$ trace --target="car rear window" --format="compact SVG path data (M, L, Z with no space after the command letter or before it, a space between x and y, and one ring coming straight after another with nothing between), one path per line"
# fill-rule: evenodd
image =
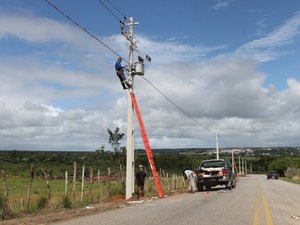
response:
M223 167L225 166L225 162L223 161L211 161L209 162L203 162L201 166L202 167L207 168L211 168L211 167L215 168L219 167Z

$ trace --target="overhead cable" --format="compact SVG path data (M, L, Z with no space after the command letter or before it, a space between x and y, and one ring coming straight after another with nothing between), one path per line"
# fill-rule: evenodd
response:
M126 59L121 56L114 50L97 37L90 32L78 23L71 18L56 6L47 0L43 0L47 3L60 13L78 27L90 36L96 40L108 49L113 53L119 57L121 57L125 62L129 63ZM203 125L196 120L188 113L179 106L153 84L147 79L145 77L141 77L149 84L159 93L168 101L173 105L180 111L189 118L193 121L198 125L204 129L214 134L216 134L215 132ZM98 0L101 4L103 2L99 0ZM107 9L110 11L108 8Z
M172 104L179 110L189 118L199 125L200 126L206 130L214 134L216 134L216 133L201 124L196 120L189 114L180 107L173 101L161 91L154 85L148 80L147 79L143 77L143 79L147 82L158 92ZM110 9L104 4L103 0L98 0L113 16L117 18L117 16L113 13L111 9ZM108 1L111 5L113 7L122 15L123 14L124 16L124 13L122 13L112 5L112 3L108 0ZM134 50L139 54L143 54L142 52L136 49ZM125 17L124 17L125 19L127 18ZM110 0L112 1L114 0Z
M104 6L118 21L122 21L121 20L109 7L105 4L103 0L98 0L98 2Z
M223 143L226 148L230 148L228 144L226 143L222 137L222 136L219 135L219 138Z
M128 61L117 53L117 52L110 47L97 37L93 34L87 30L82 26L71 18L56 6L47 0L43 0L47 3L60 13L74 24L90 36L96 40L113 53L119 57L120 57L125 61L128 63Z
M120 15L124 18L122 19L126 19L129 17L127 16L128 14L123 11L121 7L119 7L117 3L115 1L111 0L107 0L107 1Z
M193 121L204 129L214 134L216 134L215 132L208 128L203 125L193 118L190 114L185 111L173 101L166 95L153 84L147 79L143 76L141 77L149 84L158 92L165 98L173 105L185 115Z

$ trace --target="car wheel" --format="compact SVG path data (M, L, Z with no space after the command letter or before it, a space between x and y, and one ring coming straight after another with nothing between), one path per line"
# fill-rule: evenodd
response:
M203 191L203 185L198 184L197 187L197 188L199 192Z
M227 189L231 190L232 188L230 181L226 186L226 190Z
M233 179L232 184L232 188L235 188L236 186L236 179Z
M208 190L212 189L211 188L211 186L209 185L205 185L205 189Z

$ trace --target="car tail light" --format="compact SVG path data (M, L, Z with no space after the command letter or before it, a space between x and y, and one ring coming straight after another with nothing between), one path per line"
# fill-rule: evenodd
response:
M227 174L227 170L225 169L222 170L223 176L226 176Z

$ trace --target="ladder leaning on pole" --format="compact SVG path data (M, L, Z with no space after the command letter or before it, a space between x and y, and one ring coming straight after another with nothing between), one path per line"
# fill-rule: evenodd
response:
M130 92L132 101L136 114L139 123L140 129L141 134L145 148L148 159L152 172L153 177L155 182L157 191L159 196L159 198L163 198L164 196L162 189L157 173L154 162L153 157L152 151L150 147L150 146L146 132L143 122L136 99L134 93Z

